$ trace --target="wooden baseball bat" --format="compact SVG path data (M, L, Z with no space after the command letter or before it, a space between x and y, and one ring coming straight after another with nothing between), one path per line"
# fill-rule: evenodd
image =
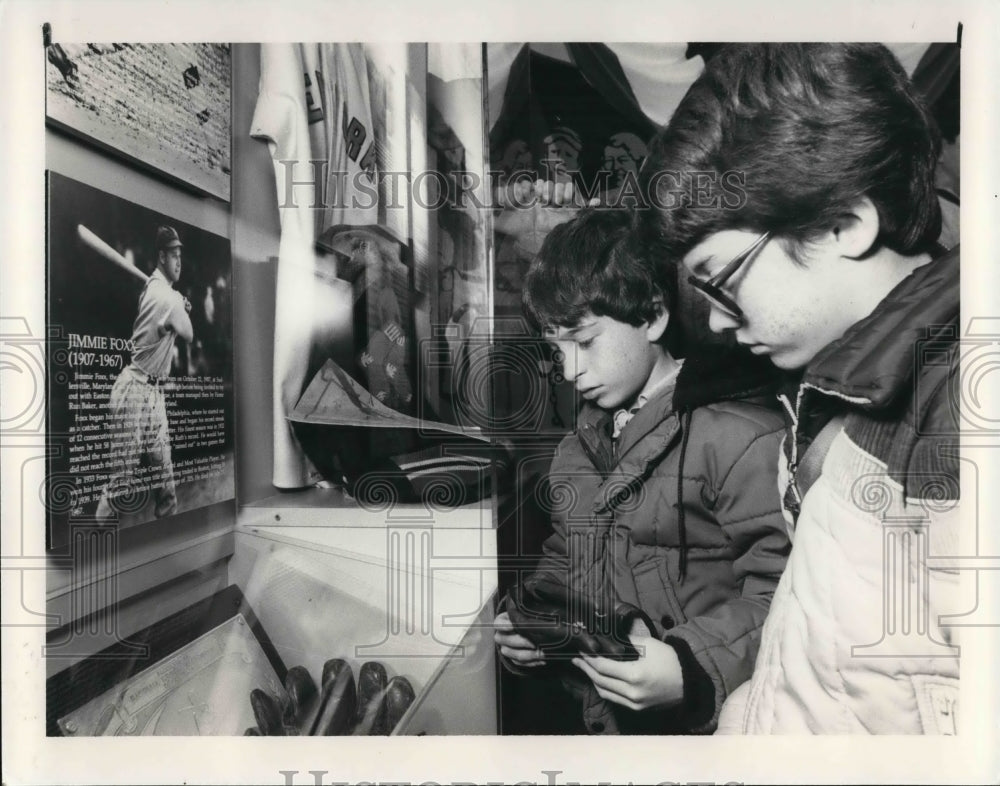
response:
M125 270L143 283L148 282L149 276L138 269L114 249L84 225L80 224L77 229L81 241L91 249L104 258Z

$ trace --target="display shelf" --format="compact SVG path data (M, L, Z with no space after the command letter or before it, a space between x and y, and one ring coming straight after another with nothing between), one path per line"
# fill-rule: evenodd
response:
M356 522L358 526L383 526L394 521L429 522L445 527L453 526L464 527L474 520L483 528L492 528L492 502L488 499L457 506L446 506L429 503L403 503L369 504L359 502L339 487L321 488L316 487L276 493L255 501L240 504L238 520L241 525L264 525L280 523L283 511L295 511L295 519L304 526L316 524L328 524L331 514Z
M337 489L310 489L297 492L279 494L253 504L241 506L238 512L237 532L250 532L273 540L333 554L343 554L380 565L387 564L387 550L393 537L424 532L431 541L434 555L440 562L435 569L440 575L449 575L443 560L455 565L452 573L464 571L487 571L495 587L496 536L492 503L484 501L454 508L440 508L425 504L362 505Z
M434 539L428 528L393 530L337 524L329 527L237 528L235 554L230 563L230 578L242 588L286 665L303 665L317 676L328 658L345 658L356 676L365 661L381 661L391 677L399 674L411 682L417 697L396 731L400 734L496 733L496 675L491 623L496 589L495 553L474 554L447 537ZM382 544L381 556L373 546L367 554L359 551L358 535L366 532L379 537L366 545ZM474 710L465 706L466 694L478 697ZM447 535L463 532L454 528Z

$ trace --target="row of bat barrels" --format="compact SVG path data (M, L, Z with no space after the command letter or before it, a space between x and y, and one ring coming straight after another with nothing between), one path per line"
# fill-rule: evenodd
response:
M257 726L246 729L245 736L308 736L387 735L391 733L416 697L412 687L406 677L398 676L389 679L384 665L376 661L365 662L360 669L356 683L351 665L345 659L335 658L324 663L321 684L319 688L306 668L297 665L288 671L285 682L285 697L280 699L259 688L251 691L250 699Z

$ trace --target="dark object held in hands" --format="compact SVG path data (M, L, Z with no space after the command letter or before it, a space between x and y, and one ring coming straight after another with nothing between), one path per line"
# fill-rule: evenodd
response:
M639 653L629 640L629 633L636 618L642 620L650 631L654 630L648 616L637 607L623 602L609 603L606 609L602 609L585 597L556 582L534 578L514 586L507 593L506 611L516 631L542 650L547 658L568 659L582 653L622 661L638 660Z

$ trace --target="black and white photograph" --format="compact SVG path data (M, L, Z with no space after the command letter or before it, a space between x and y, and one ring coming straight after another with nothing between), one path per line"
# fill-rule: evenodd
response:
M66 544L69 526L78 521L115 522L120 529L232 499L235 493L232 352L232 276L229 244L225 239L50 171L48 175L49 393L48 425L51 438L49 536L53 545Z
M518 783L995 782L999 776L1000 538L992 525L1000 415L1000 271L995 264L1000 117L991 82L1000 69L999 10L977 0L948 9L924 0L790 9L772 3L645 6L522 2L504 9L438 0L224 5L96 0L90 4L13 1L0 18L0 123L14 132L0 155L10 193L0 204L0 466L4 595L4 783Z
M230 151L230 50L228 44L177 43L165 44L125 43L56 43L46 47L46 117L52 124L187 183L222 200L228 200L231 174Z

